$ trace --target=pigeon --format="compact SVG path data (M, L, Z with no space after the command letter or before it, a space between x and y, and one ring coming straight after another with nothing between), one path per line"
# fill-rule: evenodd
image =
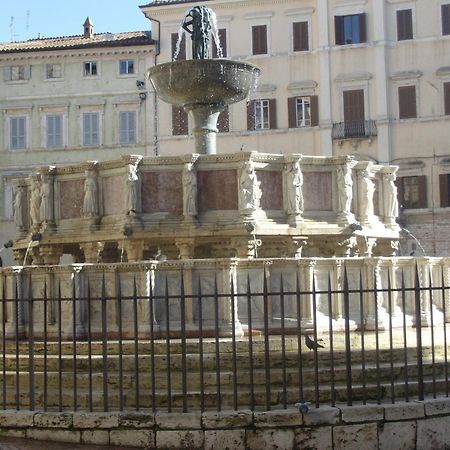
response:
M298 409L300 413L305 414L306 414L309 412L309 408L311 404L311 402L302 401L295 404L294 407Z
M305 343L308 349L311 350L320 348L324 348L324 346L313 340L308 336L310 335L305 335Z

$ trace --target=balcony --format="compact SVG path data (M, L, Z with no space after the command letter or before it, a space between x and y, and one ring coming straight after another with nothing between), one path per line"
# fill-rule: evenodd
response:
M366 138L370 139L375 136L377 136L377 128L375 120L364 120L366 121L361 121L341 122L333 124L332 133L332 138L340 140L351 139L362 139Z

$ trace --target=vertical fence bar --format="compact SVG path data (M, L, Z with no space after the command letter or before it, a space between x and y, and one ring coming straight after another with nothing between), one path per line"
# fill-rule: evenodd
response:
M444 265L441 272L441 291L442 303L443 325L443 332L444 354L444 364L445 386L445 393L447 398L449 395L448 358L447 340L447 336L446 327L447 327L446 320L446 300L445 300L448 288L448 286L445 286L444 271Z
M109 411L108 379L108 354L107 321L107 303L106 286L105 275L103 272L102 277L101 302L102 340L102 355L103 377L103 403L104 413Z
M336 403L335 381L334 350L333 322L332 297L331 275L329 271L328 276L328 290L327 294L329 317L329 341L330 363L330 375L331 405L334 407Z
M405 287L404 272L402 268L401 287L402 306L403 316L403 349L404 367L404 371L405 377L404 375L405 389L405 401L409 403L409 374L408 351L407 334L406 311L406 289Z
M124 410L124 403L123 380L123 305L122 286L121 281L120 274L118 274L118 301L117 305L118 323L118 358L119 380L119 410L122 411Z
M232 368L233 390L233 402L234 410L238 410L238 394L237 371L237 361L236 338L236 307L235 302L236 300L234 290L234 282L232 277L231 279L231 303L232 337Z
M47 286L47 282L45 279L44 284L43 307L43 318L44 316L43 325L43 347L44 345L43 354L43 408L46 412L48 408L48 346L48 328L47 324L48 318L48 303Z
M424 388L423 365L422 338L421 308L421 291L418 268L416 263L415 270L415 285L414 289L415 295L415 315L416 337L416 348L417 362L418 384L418 399L423 402L424 398Z
M140 384L139 373L140 375L139 366L139 337L138 322L137 299L137 290L136 279L134 276L133 283L133 297L132 301L133 305L134 344L134 361L135 393L135 407L136 411L140 411Z
M376 369L377 395L377 403L381 405L381 385L380 362L380 355L379 332L379 322L378 299L378 285L376 271L374 271L374 287L373 291L374 297L374 306L375 328L375 347Z
M151 408L153 413L157 412L156 411L156 379L155 356L155 347L154 342L155 338L154 329L155 322L154 309L154 301L153 284L151 281L150 285L149 300L149 309L150 331L150 349L151 371Z
M287 383L286 360L286 344L285 313L285 299L283 277L281 273L280 282L280 304L281 326L281 347L282 369L283 397L282 401L284 409L287 409Z
M6 398L7 394L6 387L6 351L7 353L6 344L6 318L7 304L6 281L4 277L2 287L2 398L3 410L6 410L7 404Z
M202 292L201 281L199 276L198 280L197 299L198 305L198 309L199 343L199 372L200 394L200 405L202 414L205 410L205 403L204 380L204 359L203 336L203 315Z
M346 387L347 405L351 407L353 402L352 389L352 365L351 352L350 329L350 316L349 305L350 301L349 296L349 288L347 271L347 267L345 265L344 270L344 282L343 286L344 290L343 294L344 310L345 343L346 355L345 359L346 361Z
M19 357L20 353L19 348L19 301L17 280L16 279L14 293L15 291L14 299L14 303L15 309L14 307L15 323L15 347L16 369L16 410L20 410L20 364Z
M313 348L314 366L314 380L315 402L315 407L319 409L320 403L320 396L319 385L320 381L319 378L319 371L318 348L319 344L318 344L317 321L317 296L315 278L313 274L312 281L312 302L313 324L313 332L314 344Z
M188 408L187 405L187 366L186 355L187 351L186 344L186 302L185 285L183 269L181 269L181 287L180 304L181 334L181 351L182 385L182 409L183 413L186 413Z
M170 310L169 299L168 280L166 274L165 281L165 291L164 295L166 315L166 331L165 335L166 339L166 357L167 379L167 408L169 413L172 412L172 399L171 376L171 362L170 339Z
M92 381L92 319L91 314L92 308L90 283L88 280L87 291L87 335L88 341L87 345L88 351L88 369L89 373L88 376L88 401L89 411L92 412L93 410L93 401L92 392L93 388Z
M251 411L254 411L255 407L254 377L253 347L253 333L252 310L252 298L249 273L247 273L247 290L246 294L247 300L248 337L249 359L249 377L250 399L250 407Z
M388 277L387 281L388 285L388 303L389 325L389 338L390 360L390 381L391 403L394 404L395 402L395 380L394 373L393 338L392 309L392 293L390 273L388 270Z
M263 296L264 324L264 344L265 366L266 395L266 410L269 411L271 410L271 382L270 359L270 347L269 324L269 298L267 280L267 273L265 268L264 272L263 291Z
M359 272L359 298L360 318L361 340L361 359L362 381L362 389L363 405L367 404L367 391L366 387L367 383L366 358L365 349L365 330L366 326L364 304L363 279L361 269Z
M28 330L29 335L28 338L28 367L29 375L28 373L29 381L29 410L34 412L35 408L35 376L34 353L34 299L32 289L33 289L32 284L31 272L30 271L28 282L28 319L29 323Z
M303 369L302 358L303 360L302 351L302 328L301 324L302 318L302 312L301 301L300 286L298 273L297 271L296 278L296 306L297 312L297 350L298 372L299 400L304 402L303 375Z
M63 407L62 394L62 309L61 286L61 280L58 283L58 296L57 300L58 306L58 406L59 412L62 412Z
M72 287L72 349L73 381L73 403L74 411L77 411L78 396L77 393L77 356L76 333L76 303L77 299L76 292L76 288L75 286L76 280L74 276Z
M428 290L429 294L430 310L430 323L431 343L432 365L432 386L433 398L436 398L437 393L436 386L436 377L435 354L435 342L434 325L433 302L433 294L432 275L431 270L432 269L428 268L429 274L429 283Z
M216 391L217 389L216 397L217 409L220 413L221 409L221 375L220 352L220 340L219 317L219 301L217 281L217 277L215 275L214 284L214 311L215 333L215 356L216 378Z

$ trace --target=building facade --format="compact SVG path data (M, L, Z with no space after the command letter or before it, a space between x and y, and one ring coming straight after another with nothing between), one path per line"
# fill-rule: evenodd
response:
M145 72L154 62L154 44L149 31L135 32L95 34L91 22L88 18L84 25L84 33L79 36L40 39L0 44L0 137L0 245L15 237L13 219L13 179L20 175L27 175L32 169L48 165L63 165L89 160L105 160L119 157L124 154L153 155L154 148L153 117L153 99L147 95ZM12 253L4 249L0 255L4 264L13 264Z
M159 0L140 7L144 14L153 21L153 35L161 47L157 63L168 62L174 58L180 24L188 8L205 3L215 11L224 57L248 61L260 67L262 71L260 83L247 102L229 106L219 121L218 152L233 152L240 149L279 153L302 153L308 155L338 156L352 153L356 157L400 166L397 181L402 225L410 231L405 231L404 253L421 255L421 247L410 235L417 236L428 255L449 254L450 183L450 0L205 0L201 1ZM189 119L184 111L158 101L157 145L160 155L183 153L194 148ZM190 42L181 41L178 59L190 58Z

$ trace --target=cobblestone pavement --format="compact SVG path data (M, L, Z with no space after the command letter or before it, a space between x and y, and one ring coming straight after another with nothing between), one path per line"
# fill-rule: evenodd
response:
M128 447L106 446L88 445L50 442L44 441L37 441L25 439L12 438L0 437L0 450L136 450L136 447Z

